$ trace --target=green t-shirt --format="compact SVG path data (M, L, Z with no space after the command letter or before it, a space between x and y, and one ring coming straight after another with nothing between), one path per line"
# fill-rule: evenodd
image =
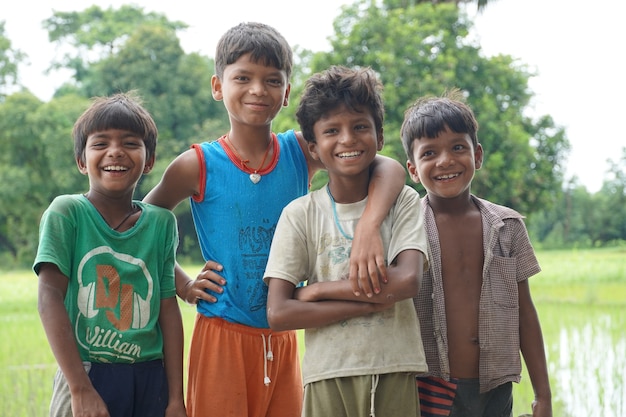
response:
M64 195L56 198L44 213L40 225L40 237L38 250L33 269L37 274L42 263L54 263L69 280L65 303L82 361L109 363L135 363L163 358L163 343L161 330L158 324L161 299L175 296L174 266L178 237L176 219L169 210L137 201L133 202L143 210L134 227L126 231L118 232L111 229L91 203L82 195Z

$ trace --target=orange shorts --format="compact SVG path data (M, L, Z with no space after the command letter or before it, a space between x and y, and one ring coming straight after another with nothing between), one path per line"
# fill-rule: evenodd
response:
M198 313L196 318L190 347L187 392L187 412L190 417L236 416L261 417L301 417L303 390L296 331L273 332L269 329L260 329L232 323L218 318L208 318Z

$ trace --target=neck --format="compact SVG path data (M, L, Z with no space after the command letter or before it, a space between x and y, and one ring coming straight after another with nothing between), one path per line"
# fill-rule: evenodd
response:
M462 215L474 210L476 207L469 192L453 198L442 198L428 193L428 201L434 213L438 214L455 216L456 215Z
M343 204L348 204L360 201L367 197L369 186L369 175L358 178L353 177L349 178L345 178L333 176L329 179L328 187L336 203Z
M256 127L251 127L247 126L243 127L235 127L234 125L226 135L231 143L240 151L243 153L253 155L263 153L272 139L272 135L271 126L260 129Z

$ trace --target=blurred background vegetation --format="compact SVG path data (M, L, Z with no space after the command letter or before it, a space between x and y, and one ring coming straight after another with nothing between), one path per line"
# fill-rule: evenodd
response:
M609 155L603 187L592 194L574 178L565 178L565 164L569 149L566 129L555 124L550 114L529 118L527 109L534 94L528 83L533 74L527 65L505 54L487 58L472 36L472 22L457 1L359 0L345 7L336 19L329 53L296 48L290 105L282 110L272 126L275 132L297 127L294 114L303 84L309 75L333 64L373 67L383 81L386 112L384 154L406 162L398 134L405 109L420 95L438 95L452 88L462 89L480 124L479 139L485 150L485 161L474 182L473 192L479 196L511 207L525 214L531 238L538 249L583 248L620 245L626 240L626 146L620 155ZM213 71L213 57L183 51L177 33L188 26L158 13L149 13L137 6L126 5L115 9L93 6L79 12L56 12L43 22L52 45L67 51L63 58L50 64L50 70L69 69L73 75L46 103L18 84L18 64L28 58L20 51L13 48L4 31L4 22L0 20L0 243L0 260L5 268L30 266L36 250L39 218L52 199L59 194L86 192L88 181L75 167L71 130L74 122L89 104L91 97L136 89L159 125L158 165L139 185L136 198L141 199L158 181L169 162L193 143L213 140L228 131L228 118L222 103L212 100L210 82ZM201 262L187 202L176 208L180 229L179 259L183 262ZM469 1L481 8L489 6L485 0ZM315 189L323 178L323 174L312 183Z

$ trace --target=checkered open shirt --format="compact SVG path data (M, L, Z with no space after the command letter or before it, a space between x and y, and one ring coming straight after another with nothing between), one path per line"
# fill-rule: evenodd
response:
M541 271L533 249L521 214L509 208L472 196L482 216L484 257L483 278L479 307L479 330L480 360L479 367L480 391L485 392L509 381L519 382L521 373L518 283ZM429 247L430 268L424 274L419 294L414 300L421 327L422 338L430 375L450 380L447 331L443 290L441 256L438 234L433 212L429 204L428 195L422 199Z

